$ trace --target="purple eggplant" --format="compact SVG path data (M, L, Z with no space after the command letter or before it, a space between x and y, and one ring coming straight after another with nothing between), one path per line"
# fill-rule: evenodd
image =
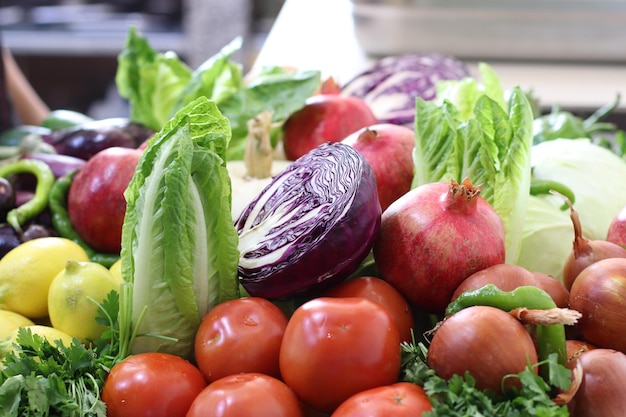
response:
M13 186L9 180L3 177L0 177L0 218L5 222L6 215L9 211L15 207L16 201L16 194Z
M83 167L87 162L83 159L69 155L45 153L30 153L32 154L27 154L22 157L24 159L32 159L42 161L48 165L56 178L58 178Z
M154 132L136 123L132 122L127 118L120 117L98 120L67 128L54 131L47 135L42 136L43 141L54 147L57 153L87 160L101 150L111 147L117 147L136 148Z
M9 225L5 223L0 224L0 258L1 258L12 249L18 246L22 242L14 229Z

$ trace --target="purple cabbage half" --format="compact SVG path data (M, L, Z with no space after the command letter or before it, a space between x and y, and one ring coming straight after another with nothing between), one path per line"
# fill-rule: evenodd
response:
M348 95L360 98L370 105L375 115L381 123L392 123L413 127L415 112L415 100L418 96L425 100L432 100L436 95L436 83L442 80L459 80L470 75L468 68L463 62L453 56L431 53L433 54L410 54L386 57L377 61L342 87L342 94Z
M240 259L238 269L241 284L250 295L273 299L314 293L344 279L354 272L369 253L380 228L381 212L374 174L370 166L360 153L350 146L337 142L321 145L300 158L275 177L272 181L247 207L235 222L239 237Z

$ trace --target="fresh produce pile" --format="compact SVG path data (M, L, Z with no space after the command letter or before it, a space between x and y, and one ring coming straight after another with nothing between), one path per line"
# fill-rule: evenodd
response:
M23 126L5 134L0 168L3 235L0 268L0 416L270 416L274 417L441 416L619 416L626 407L626 392L621 383L626 370L626 341L623 320L626 311L626 190L614 179L626 174L625 133L601 120L618 105L619 97L586 120L556 108L546 115L537 113L534 98L520 87L505 92L492 68L482 63L475 79L456 58L438 55L412 55L385 58L342 87L315 72L273 67L244 77L240 66L229 58L241 46L238 38L194 71L172 53L157 53L133 27L120 55L116 83L131 109L128 119L95 120L67 110L53 112L42 126Z

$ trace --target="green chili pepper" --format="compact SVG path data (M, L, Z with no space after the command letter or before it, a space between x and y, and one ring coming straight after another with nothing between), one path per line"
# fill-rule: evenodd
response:
M91 261L99 263L108 268L119 259L119 255L117 254L99 252L90 247L78 234L72 226L67 210L67 195L76 171L72 171L56 180L49 195L49 200L48 202L51 213L51 218L53 226L60 236L72 240L83 248L89 257Z
M557 307L550 295L540 288L533 286L521 286L510 292L502 291L493 284L488 284L478 289L464 292L455 300L448 305L445 314L449 316L465 308L478 305L495 307L508 312L516 308L524 308L542 310L552 309ZM537 325L536 330L538 357L540 362L546 360L550 354L556 353L560 364L564 366L567 364L566 340L565 327L561 323L551 325ZM542 375L547 378L548 367L542 367Z
M22 231L21 226L27 221L31 219L40 213L47 207L49 194L55 180L54 174L50 168L46 163L36 160L30 160L22 159L0 166L0 176L5 178L10 175L24 173L28 173L32 174L36 177L37 183L33 198L20 206L11 210L7 214L7 222L18 232Z
M543 180L531 179L530 190L530 194L534 196L545 194L550 194L552 190L556 191L561 194L568 198L571 203L573 204L575 200L575 194L570 188L559 182L548 180ZM559 208L562 210L566 210L569 208L569 204L565 203Z

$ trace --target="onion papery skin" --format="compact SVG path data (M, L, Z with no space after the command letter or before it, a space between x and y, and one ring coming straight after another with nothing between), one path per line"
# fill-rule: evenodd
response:
M489 204L477 193L472 192L470 197L460 192L458 183L435 182L422 185L406 193L388 207L383 213L381 221L381 230L373 249L374 258L381 277L389 282L401 292L413 306L426 312L436 314L443 313L458 285L472 274L487 267L505 262L504 228L501 219Z
M502 392L502 379L507 375L520 373L530 364L537 364L538 358L534 343L526 328L516 319L506 312L495 307L483 306L473 306L464 309L445 319L437 329L432 339L428 352L427 363L441 378L450 379L454 374L463 376L467 371L476 381L476 387L480 389L488 389L496 393ZM504 385L505 390L512 387L519 387L519 381L515 378L508 378Z
M582 271L574 282L570 291L570 308L579 311L582 315L577 324L583 339L601 348L610 348L626 353L626 258L611 258L598 261L589 266Z
M350 146L337 142L329 142L321 145L298 159L277 176L272 181L245 209L235 223L239 236L240 262L238 268L241 284L250 295L273 299L314 293L339 282L355 271L369 253L380 229L381 211L374 174L370 166L360 153Z
M567 367L572 370L575 366L575 363L578 357L583 353L598 347L594 346L594 345L582 340L572 339L566 340L566 345L568 361Z
M521 286L526 286L535 285L536 287L537 282L532 273L526 269L520 266L512 264L497 264L483 269L474 273L465 279L457 288L452 297L453 301L462 293L466 291L478 289L488 284L493 284L502 291L512 291Z
M569 305L569 291L562 282L551 275L542 272L534 271L532 273L537 281L537 285L551 296L558 308L567 308Z
M453 294L452 301L456 299L462 293L466 291L478 289L488 284L493 284L502 291L512 291L521 286L534 286L543 290L551 296L558 308L566 308L569 304L569 293L562 283L549 275L541 273L530 272L526 268L513 264L497 264L476 272L468 277L459 285Z
M571 417L623 417L626 413L626 384L624 384L624 378L626 374L626 355L621 352L610 349L597 348L588 351L580 355L577 360L582 366L582 379L581 384L573 399L568 405Z
M573 283L581 272L588 266L600 260L611 258L626 258L626 249L612 242L600 240L588 240L585 242L587 249L583 252L582 250L578 253L574 250L569 254L565 262L563 270L563 282L567 289L571 289Z

